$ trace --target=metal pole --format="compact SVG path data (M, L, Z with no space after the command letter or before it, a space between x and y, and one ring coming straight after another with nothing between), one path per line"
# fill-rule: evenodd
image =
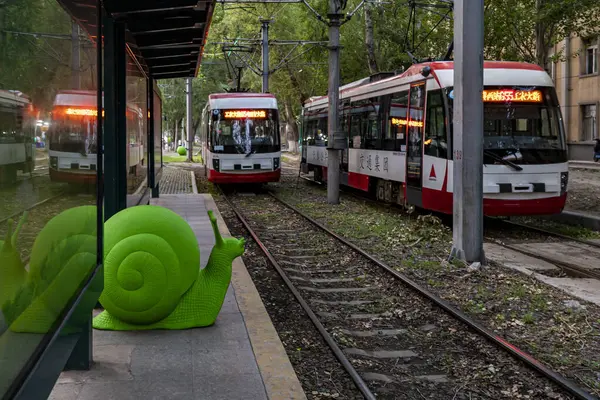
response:
M72 89L80 89L81 82L80 77L80 47L79 30L79 26L73 19L72 24L71 40L72 42L72 63L71 65Z
M192 162L193 160L193 153L192 155L193 147L193 143L194 135L192 123L192 78L187 78L186 81L186 125L188 136L188 146L187 161Z
M328 94L329 105L328 116L328 142L327 153L328 157L327 166L327 195L329 204L339 204L339 187L340 149L343 148L342 138L338 138L339 110L339 54L340 48L339 44L341 19L343 15L340 12L340 5L338 0L329 0L329 71Z
M485 262L483 247L483 104L482 96L483 76L484 0L456 0L454 7L455 12L454 21L455 52L454 73L454 143L453 160L454 164L453 203L454 211L452 256L468 262Z
M260 19L262 26L261 30L262 32L262 92L266 94L269 90L269 49L268 36L269 24L273 21L266 19Z

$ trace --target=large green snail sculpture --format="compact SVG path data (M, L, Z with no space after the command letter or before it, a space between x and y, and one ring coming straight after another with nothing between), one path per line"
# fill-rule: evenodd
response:
M5 320L13 332L36 333L47 333L55 323L72 297L78 290L96 264L96 206L82 206L69 209L52 218L39 233L34 242L29 263L29 270L24 281L20 278L11 280L14 294L1 303ZM0 268L5 272L9 269L9 265L2 263ZM11 271L15 271L14 262Z
M205 268L200 270L200 254L195 234L185 220L173 211L159 206L146 205L126 209L111 217L105 224L104 259L104 289L99 301L106 310L94 318L93 325L96 329L119 330L183 329L213 325L221 308L231 279L233 260L244 253L245 239L222 238L214 215L208 211L216 242Z
M160 206L138 206L118 212L105 223L104 252L104 289L99 299L105 310L94 319L93 326L98 329L117 330L180 329L213 325L221 308L231 279L233 260L243 254L245 241L232 238L222 239L214 215L209 210L209 216L216 240L206 268L200 270L200 255L195 234L185 220L176 213ZM67 210L51 219L37 236L32 249L28 273L25 269L16 249L16 241L19 231L25 220L24 215L13 235L11 220L5 242L0 242L0 305L7 325L14 332L47 333L96 265L97 221L96 206L82 206Z
M7 222L8 227L5 241L0 240L0 306L13 297L25 283L28 275L17 248L17 241L21 228L27 217L27 212L25 212L13 233L12 229L14 222L11 218Z

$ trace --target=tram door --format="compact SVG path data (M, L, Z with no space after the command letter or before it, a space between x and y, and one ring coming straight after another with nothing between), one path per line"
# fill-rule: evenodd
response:
M415 84L411 85L409 96L409 109L407 115L407 142L406 165L406 194L408 203L418 206L422 206L422 152L424 129L425 82Z

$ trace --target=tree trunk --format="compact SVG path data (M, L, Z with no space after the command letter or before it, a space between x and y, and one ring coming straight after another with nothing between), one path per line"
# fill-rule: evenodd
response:
M176 150L178 147L178 136L179 120L177 119L175 119L175 131L173 144L173 148Z
M367 53L367 60L370 74L374 74L378 72L378 69L375 52L374 35L374 31L371 6L369 3L365 3L365 42Z
M308 95L303 92L300 84L296 77L292 72L289 66L289 64L286 68L288 72L289 77L293 87L299 93L300 97L300 101L302 105L303 105L308 98Z
M292 152L297 152L297 148L296 144L298 140L299 136L298 128L293 111L292 105L290 100L284 100L284 108L287 124L288 129L286 129L286 133L287 139L294 144L293 148L288 149Z
M536 39L536 63L545 69L546 67L548 55L548 50L546 45L545 34L546 29L544 23L541 19L542 12L544 5L544 0L536 0L536 23L535 27Z

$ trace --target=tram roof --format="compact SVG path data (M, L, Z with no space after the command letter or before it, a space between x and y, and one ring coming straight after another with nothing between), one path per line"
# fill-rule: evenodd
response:
M113 18L126 24L126 39L129 49L146 74L155 79L193 77L197 75L201 61L215 4L213 1L183 0L104 0L104 8ZM58 0L87 33L94 42L97 38L97 0ZM139 70L136 64L127 65L128 73L134 73Z
M272 94L268 93L256 93L242 92L240 93L220 93L210 94L208 98L208 103L211 109L255 109L259 108L270 109L278 109L276 97Z
M426 77L422 73L426 67L430 67L431 73L428 77L436 79L441 87L448 87L453 85L454 77L454 61L439 61L422 63L413 65L403 73L384 79L372 82L365 78L364 83L355 85L351 84L340 87L340 98L346 98L371 92L387 91L386 89L424 79ZM553 86L553 82L544 69L537 65L523 62L505 61L484 61L484 85L506 85L510 84L521 86ZM322 107L327 105L327 96L311 97L303 106L308 107Z

